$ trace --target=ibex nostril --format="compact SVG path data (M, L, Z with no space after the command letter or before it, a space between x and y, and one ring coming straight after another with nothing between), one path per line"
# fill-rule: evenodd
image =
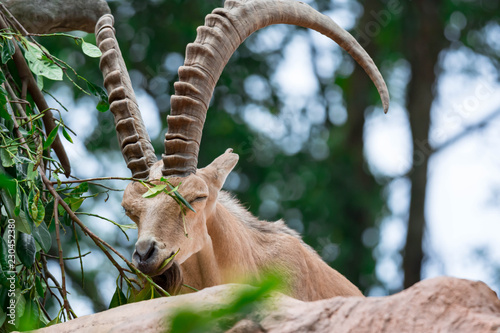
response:
M136 254L139 258L139 262L145 262L153 256L155 252L156 244L154 241L150 240L141 240L143 241L138 241L136 244Z

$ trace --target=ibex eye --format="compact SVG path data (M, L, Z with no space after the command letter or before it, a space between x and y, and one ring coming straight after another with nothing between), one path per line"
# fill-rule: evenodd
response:
M191 201L191 203L199 202L204 200L207 199L207 196L202 196L198 197Z

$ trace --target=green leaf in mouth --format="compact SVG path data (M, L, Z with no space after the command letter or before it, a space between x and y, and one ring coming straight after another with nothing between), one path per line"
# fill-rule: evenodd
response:
M166 259L165 260L160 266L157 271L159 272L160 271L165 267L173 260L180 250L179 248L175 253L168 258Z

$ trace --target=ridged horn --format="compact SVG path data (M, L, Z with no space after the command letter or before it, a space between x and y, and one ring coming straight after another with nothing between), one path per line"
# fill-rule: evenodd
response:
M162 157L164 165L162 171L164 176L174 175L185 176L196 172L198 153L207 110L215 86L227 62L238 46L255 31L264 27L275 24L291 24L313 29L329 37L349 53L363 68L374 83L381 97L384 111L387 112L389 104L389 94L385 83L373 60L352 36L328 17L318 12L308 5L294 0L227 0L223 8L218 8L205 17L205 25L198 28L196 41L188 45L184 66L179 68L179 82L175 82L175 94L171 98L171 114L168 118L168 131L165 137L165 153Z
M96 25L95 32L97 45L102 53L99 65L104 77L104 84L109 96L110 109L114 117L116 130L120 147L127 166L131 171L134 178L144 179L148 177L150 166L156 162L156 156L145 126L142 119L132 86L130 78L117 41L113 27L114 19L112 15L106 14L101 17Z

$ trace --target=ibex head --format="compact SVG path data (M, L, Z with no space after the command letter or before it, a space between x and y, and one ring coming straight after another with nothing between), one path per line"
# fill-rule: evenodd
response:
M196 211L194 212L178 204L174 198L163 192L153 198L146 198L142 196L148 189L138 182L129 183L124 194L122 204L127 215L138 225L139 233L133 257L133 262L141 271L152 276L161 274L172 266L173 261L166 266L161 267L165 260L175 255L175 262L180 265L193 254L199 251L210 242L206 222L212 215L215 210L218 194L222 187L226 178L238 161L238 156L228 149L225 153L217 158L209 165L185 177L170 177L169 182L174 186L181 184L178 191L192 207ZM149 180L160 179L162 176L161 169L163 165L161 161L151 167Z
M216 9L206 17L205 25L198 28L198 34L194 43L187 45L185 64L179 70L179 82L175 82L175 95L171 97L171 114L168 118L168 131L165 136L165 152L162 156L162 161L157 162L152 147L141 118L130 82L114 33L112 15L103 16L96 27L97 42L103 53L100 66L104 76L104 84L107 89L123 155L134 177L156 182L163 176L175 185L182 183L178 190L192 205L196 212L187 211L185 223L189 237L185 237L181 208L175 200L163 193L153 198L142 198L146 189L141 183L133 182L126 189L123 200L123 205L129 216L138 224L139 236L133 257L134 261L143 272L154 275L185 261L210 241L206 222L215 209L218 194L227 176L238 160L237 155L228 151L204 169L197 169L197 161L203 126L212 93L224 67L235 50L254 31L269 25L281 23L297 25L314 29L334 40L350 54L364 69L373 81L381 96L384 112L388 110L389 96L384 80L370 57L351 35L326 16L316 11L306 4L293 0L226 0L224 8ZM175 261L162 268L162 263L178 250Z

